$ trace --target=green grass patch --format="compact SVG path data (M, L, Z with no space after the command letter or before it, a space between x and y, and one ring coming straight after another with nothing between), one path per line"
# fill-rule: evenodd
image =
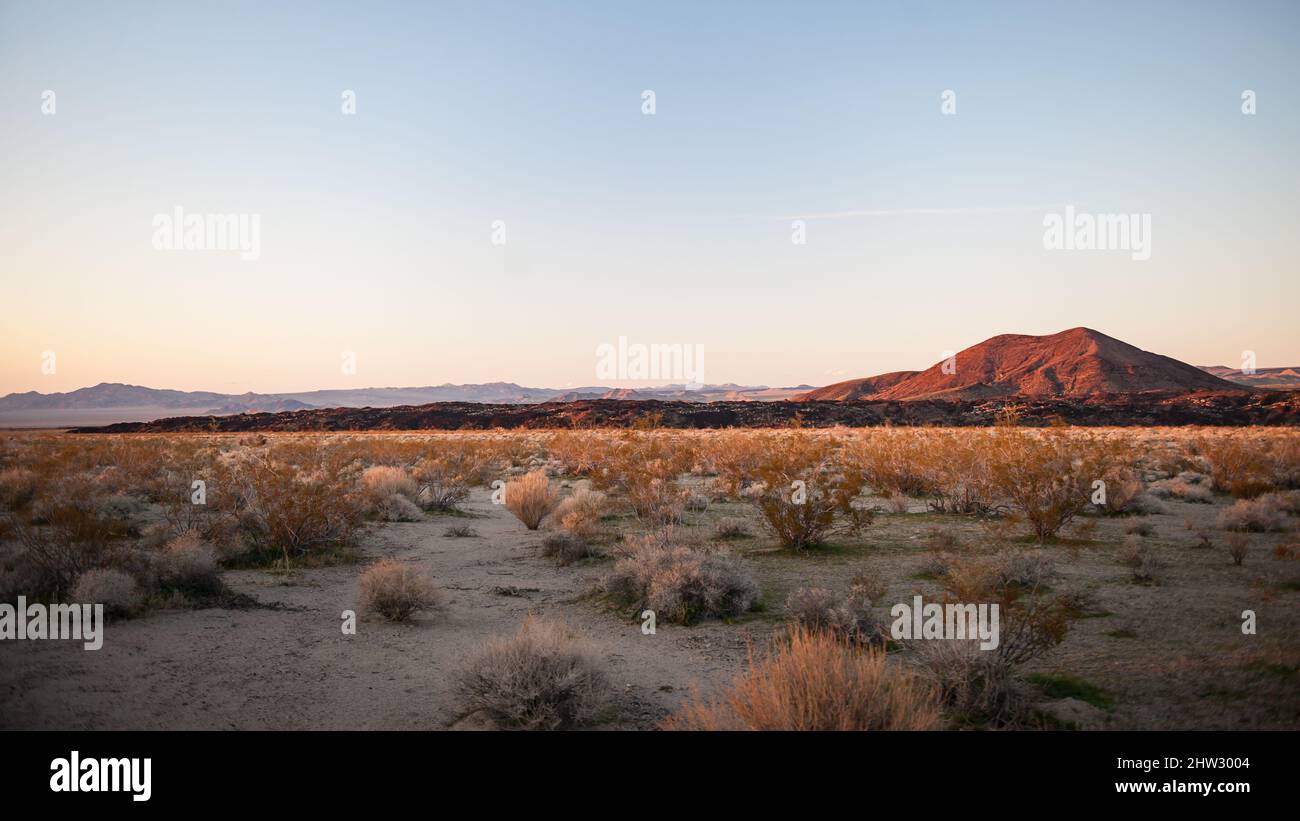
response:
M1075 698L1107 711L1113 709L1113 699L1097 686L1067 674L1057 673L1052 674L1036 673L1027 676L1027 680L1036 685L1050 698Z
M1040 541L1036 535L1027 534L1011 539L1012 543L1040 545L1045 547L1050 546L1093 546L1098 544L1098 540L1063 536L1051 536Z

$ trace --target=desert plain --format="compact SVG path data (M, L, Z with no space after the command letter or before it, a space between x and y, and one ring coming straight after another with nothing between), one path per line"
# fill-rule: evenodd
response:
M837 677L854 658L871 658L887 679L847 677L837 688L864 686L893 706L861 729L1298 729L1300 719L1300 432L1290 428L1022 428L1010 421L992 428L551 431L105 435L15 431L0 436L0 601L106 601L111 612L100 651L65 641L0 641L0 729L544 729L783 728L810 720L736 705L765 697L820 699L816 683L777 682L785 667L763 665L801 645L790 625L834 638ZM947 654L889 636L890 607L915 597L1002 602L1005 630L1024 628L1032 637L1002 655ZM555 679L525 686L491 666L537 649L522 638L532 630ZM858 720L834 714L827 729Z

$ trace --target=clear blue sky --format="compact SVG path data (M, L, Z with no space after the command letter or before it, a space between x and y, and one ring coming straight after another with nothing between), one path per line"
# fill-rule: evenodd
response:
M1300 5L1294 2L992 3L43 3L2 1L0 15L0 279L6 299L0 390L66 390L102 381L230 391L495 381L554 386L594 383L595 346L618 340L704 345L707 382L814 384L935 363L942 355L1002 332L1048 333L1082 324L1191 363L1240 365L1241 350L1256 350L1260 366L1300 364L1300 233L1294 229L1300 167ZM1123 253L1045 251L1043 213L1067 202L1084 211L1152 214L1152 259L1139 263ZM216 252L162 253L151 247L151 218L178 205L193 213L259 213L263 246L256 262ZM791 244L791 219L806 219L808 244ZM358 352L357 375L339 373L342 350ZM357 92L357 115L340 114L342 90ZM507 245L489 243L493 219L507 223ZM943 90L957 92L957 115L940 114ZM1258 114L1241 114L1242 90L1256 91ZM657 114L641 114L642 90L655 91ZM41 114L44 89L56 91L57 114ZM43 351L58 353L56 374L40 373Z

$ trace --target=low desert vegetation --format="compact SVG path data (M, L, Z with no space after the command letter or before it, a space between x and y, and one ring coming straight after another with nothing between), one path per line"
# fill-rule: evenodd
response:
M632 539L602 583L603 589L615 602L638 614L650 609L662 620L680 624L690 624L705 618L732 618L746 613L757 605L760 597L758 585L739 559L720 550L677 543L672 533Z
M952 556L939 579L953 602L999 604L1000 638L996 649L982 650L978 641L937 641L915 640L908 643L912 660L936 687L948 721L953 726L1026 726L1030 717L1029 701L1024 693L1019 672L1022 666L1050 652L1065 639L1071 618L1078 610L1078 596L1048 590L1058 574L1051 559L1041 550L1013 550L989 555L966 551Z
M573 535L582 538L590 538L597 535L601 529L601 520L607 514L608 504L606 494L581 486L559 503L552 515L552 520L556 526Z
M376 615L388 621L397 622L407 621L416 613L429 610L439 605L442 599L430 577L426 574L413 567L391 560L381 560L367 568L359 578L360 605L363 612Z
M411 522L423 520L423 513L416 503L419 487L414 479L404 468L388 465L373 465L362 472L360 479L360 492L368 513L379 520L394 522Z
M1104 482L1115 470L1114 454L1108 444L1094 439L1075 438L1057 431L998 431L991 439L988 463L992 482L998 496L1006 499L1013 516L1026 524L1039 543L1055 536L1060 529L1089 505L1096 481Z
M870 654L888 649L882 669L910 674L929 692L941 726L952 727L1033 727L1032 700L1045 697L1027 677L1064 640L1070 652L1055 656L1070 672L1133 699L1142 682L1120 681L1092 662L1122 634L1130 647L1167 664L1169 646L1142 643L1161 633L1132 602L1158 603L1254 596L1276 625L1299 585L1293 564L1300 513L1300 431L1289 429L1029 429L1006 425L991 429L924 428L723 430L607 430L136 436L29 433L0 435L0 600L102 601L115 617L164 622L176 608L273 606L279 585L313 589L318 566L398 555L403 561L360 571L364 612L399 622L440 606L437 587L419 568L437 566L438 583L459 591L454 606L483 592L499 610L591 608L590 619L635 619L653 609L662 630L734 655L748 638L788 621L824 650L810 668L842 686L870 675L857 669ZM476 710L498 727L585 727L604 719L600 686L552 686L549 671L568 669L581 680L601 666L573 661L572 643L515 638L522 644L570 648L541 654L570 661L523 664L540 653L498 654L521 662L489 669L527 672L480 675ZM762 693L783 692L774 677L800 666L789 658L777 665L785 641L754 655L748 689L716 690L671 719L680 726L894 726L877 714L824 712L813 681L790 702L814 705L801 719L762 701ZM1004 646L988 653L950 642L904 643L886 640L889 605L917 592L962 602L999 602ZM506 558L513 577L470 582L444 577L443 567L485 568ZM1223 630L1184 614L1180 630L1216 642ZM1209 667L1196 684L1216 692L1247 692L1213 678L1232 664ZM1181 715L1149 690L1144 708L1170 722ZM1279 726L1260 697L1254 701L1258 724ZM489 500L496 480L505 480L505 514ZM680 695L650 695L667 711L680 701ZM1142 726L1143 714L1130 713L1122 726Z
M1226 434L1206 436L1193 443L1194 452L1205 460L1214 490L1242 499L1252 498L1279 486L1292 487L1300 477L1297 465L1300 459L1296 452L1297 445L1294 438L1255 437L1234 431Z
M1121 554L1121 562L1131 569L1133 582L1140 584L1152 584L1157 582L1165 564L1156 556L1152 547L1131 535L1125 539L1124 549Z
M1293 529L1296 525L1296 521L1291 514L1295 514L1295 496L1293 491L1291 494L1268 493L1252 498L1239 500L1219 515L1219 526L1226 530L1257 532L1281 532Z
M786 613L791 622L810 631L826 632L854 644L884 643L888 636L888 625L874 607L874 600L883 596L879 590L874 590L866 583L855 580L846 594L839 595L825 588L800 588L790 594L785 603Z
M786 442L783 447L774 448L754 465L754 483L747 494L758 508L768 529L784 547L799 550L821 546L839 528L855 535L870 519L870 511L852 504L863 488L862 474L836 463L833 443L818 439Z
M1238 566L1242 565L1250 550L1251 542L1250 537L1243 533L1231 533L1227 539L1227 544L1229 555L1234 565Z
M1150 486L1149 493L1159 499L1170 499L1192 503L1213 504L1214 494L1205 475L1189 471L1184 471L1173 477L1157 481Z
M364 503L353 490L348 476L330 472L328 465L318 463L309 468L291 463L252 459L246 462L231 478L236 484L238 529L246 556L254 562L268 563L279 559L287 567L297 560L325 553L350 544L361 527L365 510Z
M881 649L860 646L828 632L793 627L786 639L777 642L771 651L760 656L751 651L749 668L721 693L711 698L695 697L664 722L666 730L737 730L802 731L933 730L943 726L938 693L924 678L888 657Z
M464 460L445 456L441 458L422 459L415 467L413 477L418 487L414 499L424 510L443 513L455 511L469 496L471 483L482 468Z
M558 566L565 566L600 555L600 551L596 548L583 537L566 531L558 531L547 535L542 541L541 550L542 555L552 559Z
M504 505L512 513L530 530L537 530L544 519L554 511L559 503L559 493L552 485L545 472L540 470L534 470L519 478L506 483L504 489Z
M34 500L37 489L36 476L29 470L16 467L0 470L0 509L9 510L16 510L24 508Z
M197 595L215 594L221 590L222 585L216 552L212 546L206 543L196 533L190 532L171 539L154 556L154 572L159 588Z
M396 495L399 495L413 502L420 489L413 477L404 469L388 465L373 465L362 472L360 479L362 491L368 501L373 504L378 504Z
M478 713L502 729L549 730L571 729L597 722L612 702L612 687L603 666L590 651L580 645L565 626L529 617L513 637L495 640L460 672L457 688L466 714Z
M85 571L79 575L71 592L70 600L74 602L103 604L105 614L109 617L121 617L130 616L142 606L142 598L136 580L130 575L122 571L111 568L93 568Z
M743 519L736 517L728 517L719 520L713 528L712 539L720 541L749 538L754 535L748 523Z

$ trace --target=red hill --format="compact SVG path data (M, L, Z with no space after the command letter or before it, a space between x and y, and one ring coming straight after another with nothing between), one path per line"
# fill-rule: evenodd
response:
M956 354L954 372L945 374L943 361L922 372L898 372L834 384L800 395L801 400L841 399L913 400L918 399L961 399L974 400L1013 396L1038 397L1084 397L1103 394L1155 391L1242 390L1239 386L1180 361L1143 350L1093 330L1081 327L1046 336L1009 334L996 336Z

